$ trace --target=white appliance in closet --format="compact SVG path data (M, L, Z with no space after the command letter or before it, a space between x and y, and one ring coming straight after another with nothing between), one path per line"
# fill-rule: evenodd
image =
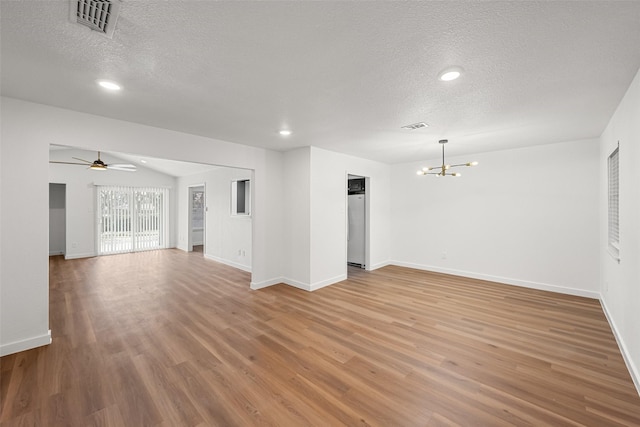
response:
M365 194L352 194L348 196L348 244L347 263L354 265L365 266Z

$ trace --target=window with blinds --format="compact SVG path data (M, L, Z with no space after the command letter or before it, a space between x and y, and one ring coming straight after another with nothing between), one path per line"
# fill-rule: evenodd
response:
M610 252L617 258L619 255L619 147L617 147L608 158L608 244Z
M113 186L97 186L97 252L101 255L167 248L169 244L168 233L169 224L168 213L168 188L148 188Z

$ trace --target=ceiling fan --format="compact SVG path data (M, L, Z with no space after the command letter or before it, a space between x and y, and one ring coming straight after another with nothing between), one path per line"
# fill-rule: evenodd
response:
M49 161L50 163L63 164L77 165L88 166L89 169L94 170L100 171L109 170L115 170L131 172L136 172L136 166L132 164L105 164L100 158L100 151L98 151L98 159L93 161L93 162L82 159L75 157L71 157L84 163L73 162L53 161Z

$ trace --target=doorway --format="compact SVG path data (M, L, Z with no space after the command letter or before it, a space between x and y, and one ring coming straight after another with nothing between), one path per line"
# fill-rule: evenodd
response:
M369 203L367 194L369 189L369 178L362 176L349 174L347 177L347 227L347 265L353 267L367 269L369 256Z
M206 209L205 196L205 185L189 186L189 223L188 227L189 231L188 244L188 251L198 252L204 254L205 252L205 227L206 217L205 213Z
M104 255L148 250L163 249L169 247L169 222L168 189L156 187L140 187L106 186L101 185L96 188L97 200L98 220L96 224L97 249L98 255Z
M61 255L65 255L66 251L66 184L49 183L49 256Z

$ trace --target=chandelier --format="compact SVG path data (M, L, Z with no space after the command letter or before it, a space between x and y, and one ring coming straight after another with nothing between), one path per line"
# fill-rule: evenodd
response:
M443 139L438 141L442 146L442 166L425 167L416 172L419 175L452 176L457 177L461 176L461 174L456 172L454 173L446 173L449 169L454 167L469 166L475 166L479 163L476 161L466 163L451 165L445 164L445 145L448 141L447 139ZM438 172L429 172L433 170Z

